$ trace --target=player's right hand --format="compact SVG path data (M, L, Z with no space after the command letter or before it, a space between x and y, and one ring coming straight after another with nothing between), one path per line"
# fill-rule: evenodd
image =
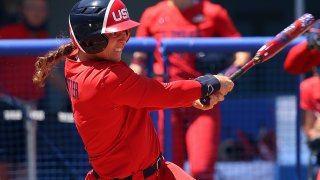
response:
M316 48L314 49L320 50L320 20L317 20L313 26L309 31L310 32L306 33L306 38L308 43L308 47L311 49Z
M234 85L233 81L232 80L231 81L229 77L221 75L214 75L219 81L221 86L220 87L219 91L218 91L215 93L213 94L217 94L218 93L223 95L224 96L226 95L233 89Z
M220 89L211 94L209 97L205 97L206 100L204 102L204 98L201 98L201 100L198 100L193 103L193 106L199 109L206 110L213 108L213 106L219 102L224 100L224 96L225 96L233 89L234 85L233 81L230 80L229 77L221 75L214 75L217 80L218 78L218 80L220 84Z

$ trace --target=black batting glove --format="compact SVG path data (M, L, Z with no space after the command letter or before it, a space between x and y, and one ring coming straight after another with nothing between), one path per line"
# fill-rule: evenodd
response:
M314 48L318 50L320 50L320 20L317 20L313 26L308 32L307 34L306 32L306 37L308 44L309 49L314 49Z

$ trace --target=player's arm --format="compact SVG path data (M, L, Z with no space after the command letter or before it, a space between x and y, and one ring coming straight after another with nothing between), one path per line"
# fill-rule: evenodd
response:
M241 35L236 28L233 22L228 13L224 8L219 15L217 22L218 22L220 28L218 30L218 35L222 37L241 37ZM251 53L249 52L243 51L239 51L234 53L234 60L232 64L221 73L227 76L229 76L233 73L237 71L240 67L247 63L251 58Z
M320 58L320 20L317 20L312 27L306 34L306 40L290 49L284 63L284 70L291 74L298 74L305 73L311 69L315 66L320 65L319 56Z
M136 36L137 38L141 37L141 38L145 37L149 37L152 36L150 32L149 27L151 26L152 20L152 14L150 13L151 11L148 7L143 13L140 21L140 25L137 28ZM133 57L129 65L132 70L136 73L140 75L145 75L146 66L147 54L144 52L134 52L133 55Z
M308 140L311 140L316 138L320 138L320 132L319 121L317 124L316 121L317 119L314 111L310 110L302 110L303 124L303 129L306 136ZM319 120L320 122L320 119Z
M320 57L320 53L318 50L314 49L309 49L308 47L308 43L307 41L303 41L302 43L296 45L290 49L284 62L284 70L289 73L292 74L299 74L308 72L313 67L320 64L319 57Z
M166 83L162 83L153 79L143 77L138 75L128 68L117 67L112 69L112 70L105 79L106 79L108 85L105 90L110 100L116 104L126 105L138 108L165 108L188 107L194 105L193 102L201 97L210 96L214 94L212 104L222 100L225 95L233 88L233 83L227 77L209 75L203 78L197 78L194 80L183 80Z
M306 79L300 83L300 107L302 110L302 115L303 119L302 120L302 124L304 132L307 137L308 140L314 139L317 135L317 134L320 135L320 133L319 131L315 131L315 122L317 118L315 114L315 111L313 107L312 98L314 98L315 97L311 96L312 92L312 88L310 86L310 80L312 79L308 78L310 79Z

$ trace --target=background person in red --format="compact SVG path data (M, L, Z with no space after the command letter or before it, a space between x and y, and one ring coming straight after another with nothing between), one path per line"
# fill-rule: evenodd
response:
M159 42L162 38L187 37L240 37L240 34L235 27L226 10L219 5L210 2L206 0L169 0L165 1L161 1L154 6L147 8L144 12L141 19L141 26L138 27L136 37L153 37ZM189 160L192 175L198 179L213 179L214 169L214 165L217 159L220 129L220 119L219 106L215 106L213 110L204 112L191 108L181 108L172 110L172 146L173 162L182 167L187 156ZM168 70L170 81L194 78L201 75L197 68L196 55L188 53L172 53L169 57L170 64ZM137 74L144 74L145 61L147 58L147 54L140 52L134 53L132 62L130 66ZM250 54L246 52L237 52L234 56L234 63L225 71L225 75L229 75L237 70L239 66L244 64L250 59ZM154 68L155 78L161 81L164 80L160 77L164 72L164 67L159 47L154 54L155 58ZM161 142L163 142L163 121L159 121L159 133ZM159 112L159 119L163 118L161 112ZM185 152L189 153L186 156Z
M44 90L35 86L30 79L31 79L35 69L34 64L36 60L36 56L7 56L5 57L1 57L0 64L0 92L4 94L8 94L12 96L16 97L22 100L36 103L44 94ZM47 4L46 0L24 0L22 6L22 21L17 23L8 25L4 27L0 28L0 39L38 39L49 38L49 34L46 29L47 17L48 15Z
M193 179L180 168L172 163L163 161L158 138L150 117L150 111L157 109L193 106L203 110L211 109L218 101L222 101L224 97L233 87L233 83L228 77L209 75L198 77L193 80L182 80L169 83L162 83L156 80L137 75L121 60L122 51L130 36L130 29L140 24L130 19L127 9L120 0L83 0L76 3L70 13L69 23L72 42L62 46L57 50L51 52L44 57L40 57L36 63L37 69L34 75L33 81L42 86L54 64L63 56L67 56L65 67L65 74L68 92L71 100L76 126L85 146L91 164L94 170L89 172L86 179L160 179L168 180L175 179ZM203 106L198 99L207 96L211 97L210 106ZM212 93L212 86L216 89Z
M10 110L15 109L22 110L21 107L31 109L36 109L38 105L38 101L44 96L44 89L39 88L34 85L31 80L33 74L35 70L34 64L36 61L36 56L0 56L0 135L0 162L0 179L13 179L26 178L27 171L26 162L26 134L25 121L12 122L4 120L3 115L3 110L10 109ZM47 17L48 17L47 0L25 0L20 3L21 13L21 21L0 28L0 39L37 39L48 38L49 34L46 29ZM17 103L22 105L18 107Z
M291 48L286 58L284 63L284 67L285 71L291 74L297 75L306 73L311 70L313 71L313 75L303 80L300 84L300 108L302 109L303 125L304 132L307 138L310 149L313 155L317 156L317 161L316 163L319 167L320 163L320 20L317 20L314 25L306 35L306 40L299 44ZM320 175L318 175L318 179L320 179ZM315 177L310 178L315 180Z

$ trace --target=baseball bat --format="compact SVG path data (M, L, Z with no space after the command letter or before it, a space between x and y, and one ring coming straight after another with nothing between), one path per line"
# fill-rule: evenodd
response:
M233 81L237 80L240 77L251 68L257 64L262 63L268 60L274 56L284 48L293 40L311 28L315 21L314 15L307 13L300 17L287 27L284 29L279 33L271 40L265 44L258 50L253 58L241 67L235 72L230 75L230 79ZM203 105L209 105L210 101L210 97L204 97L206 98L201 98L200 100Z
M230 80L234 81L244 74L246 72L252 67L257 64L262 63L268 60L274 56L284 48L293 40L311 28L315 21L315 20L314 16L308 13L306 13L293 22L292 24L287 27L279 33L271 40L265 44L258 50L253 58L230 76Z

